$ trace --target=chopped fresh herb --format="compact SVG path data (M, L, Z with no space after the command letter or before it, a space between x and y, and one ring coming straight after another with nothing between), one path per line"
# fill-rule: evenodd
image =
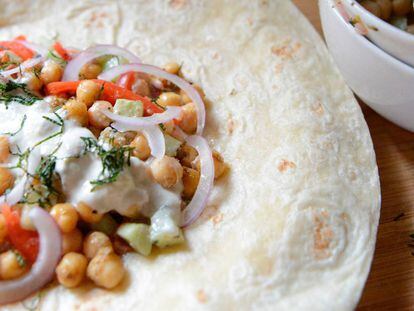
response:
M151 102L155 104L157 106L163 110L166 110L166 108L162 106L157 103L158 98L154 98L156 99L151 99Z
M20 124L20 126L18 130L14 132L7 132L2 134L2 135L13 136L17 135L23 128L25 123L27 119L27 117L28 116L24 115Z
M59 126L60 128L58 131L43 139L34 145L33 148L34 148L53 138L63 134L64 132L64 120L55 112L52 113L56 116L57 120L55 120L49 117L45 116L43 116L44 119L54 124Z
M47 157L43 157L39 165L36 170L36 174L39 178L43 185L44 185L50 189L54 192L56 191L53 187L53 178L55 171L57 158L54 156L51 156Z
M17 260L19 266L23 268L27 265L25 258L21 255L19 251L15 250L13 250L13 252L16 256Z
M53 60L62 66L65 66L67 63L68 62L61 57L57 55L52 51L49 51L47 56L48 58Z
M161 123L160 122L159 127L160 127L162 131L166 131L165 125Z
M22 105L29 106L33 105L39 98L28 90L26 84L22 83L18 83L10 80L5 83L0 83L0 101L3 101L7 108L11 102L16 102ZM26 96L23 96L18 94L10 93L17 90L21 90Z
M81 138L85 145L85 152L91 152L96 153L99 157L102 163L101 178L89 182L94 186L92 191L96 189L96 187L115 182L122 171L125 164L130 165L130 159L132 148L126 147L114 147L108 150L102 147L94 138L86 137L81 137Z

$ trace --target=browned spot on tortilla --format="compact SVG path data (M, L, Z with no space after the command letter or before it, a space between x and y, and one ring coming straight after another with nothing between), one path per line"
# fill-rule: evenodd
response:
M278 168L279 172L283 172L287 170L288 169L292 169L296 168L296 164L295 163L285 159L282 159L278 166Z
M277 65L276 63L274 70L276 74L280 74L283 70L283 66L284 67L282 63L278 63Z
M220 213L216 215L211 218L212 221L214 225L216 225L222 221L224 217L224 214L222 213Z
M86 21L85 26L88 27L95 26L93 27L103 28L104 26L104 22L102 21L110 16L105 12L97 12L93 11L91 14L90 18Z
M312 107L312 109L316 114L320 116L324 114L324 110L323 106L319 101L317 104Z
M187 3L187 0L170 0L169 5L175 9L180 9L184 7Z
M247 20L248 25L251 26L252 26L254 21L253 22L253 18L249 17Z
M283 59L291 59L297 51L301 48L301 44L298 42L292 43L291 39L288 39L283 41L280 45L275 45L271 47L271 52L275 55L279 56Z
M234 120L230 117L229 117L227 121L227 132L230 134L232 134L234 130L235 126Z
M212 59L216 60L220 58L218 57L220 56L218 52L216 52L212 55Z
M333 238L333 232L329 225L326 222L329 215L327 211L322 211L319 215L315 213L313 217L315 225L314 236L314 245L315 257L318 259L325 259L331 256L331 253L329 248L331 242Z
M199 291L198 289L196 296L197 296L197 300L201 303L206 303L207 301L207 296L204 290L200 289Z

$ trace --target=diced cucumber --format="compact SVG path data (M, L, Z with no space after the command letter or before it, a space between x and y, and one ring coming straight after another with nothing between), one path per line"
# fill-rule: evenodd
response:
M142 117L144 112L143 103L140 101L136 101L124 99L117 99L115 104L114 107L114 113L124 116L131 117Z
M184 242L184 237L182 231L178 226L179 221L180 217L180 213L179 209L175 209L167 206L162 206L151 218L151 239L154 244L161 248L182 243Z
M169 135L164 133L165 138L166 152L165 150L167 156L175 157L180 146L181 146L182 142Z
M95 231L99 231L104 233L109 236L115 233L116 230L118 225L116 221L109 214L105 214L101 220L99 222L91 224L91 229Z
M133 223L125 223L120 226L117 231L117 234L129 243L129 244L134 250L143 255L148 256L151 252L152 247L152 243L150 237L150 228L147 224Z

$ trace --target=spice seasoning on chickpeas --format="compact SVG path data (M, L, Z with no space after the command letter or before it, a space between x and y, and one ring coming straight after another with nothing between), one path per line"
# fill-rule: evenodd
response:
M121 65L120 60L134 62L134 57L117 47L108 47L108 55L86 61L74 71L70 52L56 41L48 54L47 60L38 62L35 67L14 74L13 79L0 80L0 200L8 206L0 215L0 278L18 282L21 276L33 277L31 269L37 258L41 236L37 234L38 226L31 213L40 206L58 234L61 246L51 250L59 261L55 263L48 262L48 258L40 258L39 267L57 278L58 283L68 288L80 287L87 278L97 286L110 289L122 283L126 272L122 256L133 251L139 256L148 256L154 247L162 248L181 243L186 239L182 227L194 221L203 209L212 183L224 173L226 166L220 154L211 151L205 139L201 136L205 121L204 93L200 86L188 82L182 78L181 66L175 62L169 62L162 68L146 65ZM182 208L193 207L185 215L181 222ZM204 189L201 195L196 196L199 187ZM66 77L77 77L69 82ZM117 69L116 77L110 73Z
M405 31L414 34L414 5L413 0L360 0L359 3L367 10L376 16Z

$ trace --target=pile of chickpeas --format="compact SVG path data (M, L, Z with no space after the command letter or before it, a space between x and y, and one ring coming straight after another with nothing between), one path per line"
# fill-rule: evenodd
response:
M80 203L75 206L68 203L59 203L49 208L50 213L57 223L62 233L63 242L62 249L63 256L56 268L56 276L59 283L68 288L77 287L86 277L98 286L109 289L118 285L123 279L125 271L120 255L133 250L127 243L117 236L109 236L102 232L90 230L92 226L100 221L103 216L86 204ZM151 150L145 137L140 132L114 132L109 126L112 121L101 112L105 110L113 110L112 103L98 99L101 91L100 85L90 80L83 80L79 85L73 98L50 96L44 98L53 109L61 107L67 111L67 118L75 120L92 131L97 138L104 139L112 138L111 142L117 146L128 146L132 148L132 156L145 160L150 157ZM177 152L177 157L165 156L161 159L154 160L150 165L149 176L165 188L170 188L182 181L183 187L182 198L189 201L194 194L200 178L200 164L197 151L192 147L183 143ZM143 96L150 96L154 90L153 85L161 85L166 88L158 91L157 102L161 107L174 106L182 106L182 113L179 119L179 126L188 134L194 133L197 126L197 117L194 103L185 93L175 88L165 81L154 81L155 78L140 74L134 85L133 92ZM43 85L60 80L64 69L56 62L48 59L40 70L40 76L30 71L24 72L21 80L32 91L41 92ZM0 257L0 277L4 280L18 278L27 272L30 267L20 265L16 252L10 247L4 247ZM0 195L4 194L6 190L12 188L14 183L14 176L9 169L0 166ZM81 76L86 79L94 79L103 71L99 65L92 62L84 66L81 71ZM7 163L10 156L10 148L7 136L0 136L0 163ZM227 167L219 153L214 150L213 154L216 179L224 175ZM0 245L6 244L7 230L4 216L0 213ZM169 63L163 68L171 74L179 74L180 66L176 63ZM164 124L165 131L172 136L175 124L171 121ZM205 96L200 87L195 86L201 96ZM24 211L24 207L18 205L13 207Z
M414 10L413 8L414 4L413 0L363 0L359 1L362 6L376 16L397 26L410 33L414 34ZM402 25L401 23L397 24L398 18L406 20L406 25Z

